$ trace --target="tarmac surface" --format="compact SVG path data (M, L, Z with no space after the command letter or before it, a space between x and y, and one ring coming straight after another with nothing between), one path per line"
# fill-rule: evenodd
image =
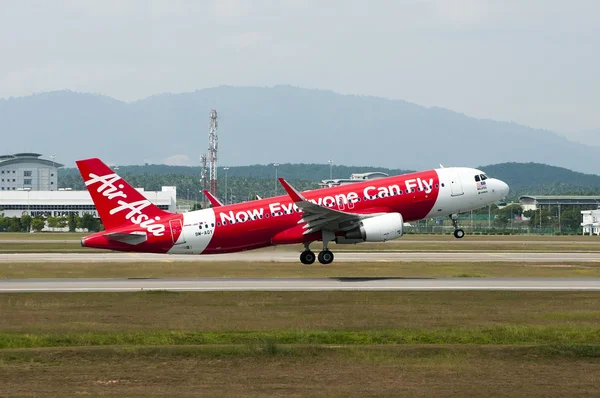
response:
M176 291L341 291L380 291L483 290L542 291L600 291L600 278L586 279L552 278L382 278L214 278L192 279L22 279L0 280L0 293L37 292L123 292L161 290Z
M527 244L549 244L572 245L596 245L600 247L600 241L596 239L586 239L589 237L578 237L571 240L562 239L532 240L525 239L521 241L514 239L484 239L463 239L459 240L453 239L399 239L386 242L387 245L409 246L415 244L446 244L452 241L452 244L469 246L470 245L493 244L504 244L509 245L518 243ZM36 243L59 244L73 244L80 245L80 239L0 239L0 244L19 243Z
M299 262L299 253L292 251L258 250L226 254L210 255L175 255L140 253L107 252L103 253L0 253L0 263L22 263L59 262L67 263L74 262L200 262ZM335 262L412 262L416 261L435 262L539 262L558 263L581 262L600 262L600 253L592 252L569 252L563 253L541 252L482 252L476 251L414 252L396 251L374 252L362 252L336 251L335 256Z

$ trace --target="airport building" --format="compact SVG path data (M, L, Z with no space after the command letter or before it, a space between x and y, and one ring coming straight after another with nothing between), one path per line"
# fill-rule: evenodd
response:
M18 153L10 155L0 155L0 191L15 191L19 189L27 189L35 191L56 191L58 186L57 171L63 165L52 160L42 159L41 154L33 153Z
M519 199L524 211L531 210L537 210L541 207L558 206L586 206L590 208L600 208L600 196L521 196Z
M600 210L588 210L586 211L581 211L583 218L581 225L583 228L583 233L590 235L600 235Z
M369 172L365 173L353 173L349 179L331 179L323 180L318 184L322 188L331 187L343 185L351 183L362 182L366 180L373 180L375 179L389 177L389 175L385 173L381 172Z
M60 189L56 191L38 191L18 189L20 190L0 191L0 213L4 213L4 217L15 217L19 218L23 215L50 217L65 217L72 213L78 216L90 214L98 218L96 209L88 191L75 191L67 189ZM141 188L136 188L151 202L165 211L176 212L176 186L165 186L159 191L146 191Z
M7 217L15 217L19 218L24 215L48 217L65 217L72 213L79 216L90 214L98 218L96 209L88 191L75 191L70 189L58 188L58 168L65 166L52 160L41 159L42 154L32 153L19 153L0 156L0 213ZM136 188L151 202L166 211L176 212L176 186L163 186L160 191L146 191L141 188Z

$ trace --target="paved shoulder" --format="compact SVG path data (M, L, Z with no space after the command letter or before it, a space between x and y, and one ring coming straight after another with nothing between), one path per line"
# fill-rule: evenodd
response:
M234 278L204 278L202 279L38 279L4 280L0 281L0 292L6 293L11 292L124 292L157 290L180 291L337 291L344 290L385 291L418 290L526 290L534 291L569 290L600 291L600 279L586 279L520 278L444 278L440 279L418 278Z
M209 255L179 255L115 252L97 253L26 253L0 254L0 262L28 263L41 262L162 262L188 261L199 262L230 262L234 261L251 262L299 262L299 253L292 251L261 250L227 254ZM417 261L440 262L541 262L562 263L577 262L600 262L600 254L593 252L573 252L563 253L541 252L458 252L454 251L444 252L407 252L403 251L369 252L356 251L358 252L338 251L336 255L336 262L412 262Z

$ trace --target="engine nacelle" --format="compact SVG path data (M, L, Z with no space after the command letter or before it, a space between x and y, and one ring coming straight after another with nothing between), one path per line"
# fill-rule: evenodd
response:
M402 215L399 213L390 213L381 215L361 220L359 226L345 233L344 240L348 241L383 242L401 237L403 234L403 229L404 223Z

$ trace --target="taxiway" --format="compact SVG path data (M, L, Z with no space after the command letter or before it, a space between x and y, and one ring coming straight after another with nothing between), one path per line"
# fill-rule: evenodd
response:
M124 292L157 290L172 291L341 291L394 291L423 290L502 290L525 291L600 291L600 279L541 278L382 278L213 278L191 279L18 279L0 280L0 293L37 292Z
M266 250L259 250L226 254L212 255L176 255L114 252L98 253L6 253L0 254L0 263L29 263L52 262L74 263L81 262L295 262L299 262L299 253L292 251ZM592 252L567 252L563 253L541 252L499 252L459 251L426 252L404 251L367 252L359 251L336 251L335 256L335 263L346 262L412 262L416 261L433 262L545 262L554 263L585 262L600 262L600 253Z

